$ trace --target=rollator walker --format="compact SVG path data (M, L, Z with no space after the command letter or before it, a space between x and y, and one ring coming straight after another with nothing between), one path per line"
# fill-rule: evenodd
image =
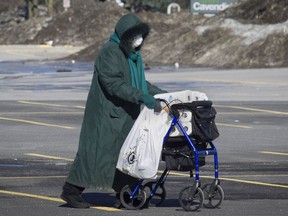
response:
M164 103L169 115L172 119L171 124L163 140L163 148L161 154L161 158L165 163L166 167L162 174L158 180L149 181L143 185L145 179L140 179L136 186L131 186L127 185L123 187L120 193L120 200L122 204L126 209L133 210L144 208L149 206L151 200L156 201L155 205L158 206L162 204L166 197L166 190L164 186L165 181L169 174L170 170L185 171L190 171L190 177L193 177L193 170L195 170L195 179L192 185L184 187L179 193L178 200L181 207L186 211L197 211L202 205L206 208L216 208L220 206L224 198L224 192L221 186L218 177L218 157L217 150L212 141L219 136L215 121L216 111L212 105L212 101L195 101L188 103L179 103L171 105L165 100L159 99L163 105ZM201 166L205 166L205 157L214 155L214 180L209 184L201 185L199 172ZM192 113L191 123L192 127L192 133L188 135L188 129L180 120L188 114ZM173 136L176 129L179 135Z

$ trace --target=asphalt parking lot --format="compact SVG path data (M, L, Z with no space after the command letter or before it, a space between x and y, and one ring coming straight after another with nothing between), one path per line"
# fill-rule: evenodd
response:
M221 135L214 141L219 155L219 177L226 197L219 209L208 209L202 208L196 212L184 212L178 202L178 194L182 188L193 183L193 179L185 172L171 172L166 181L167 197L161 206L140 210L113 209L114 197L113 193L95 191L91 189L85 189L84 198L94 205L89 209L73 209L66 205L59 197L64 182L76 152L87 93L90 83L90 72L81 72L58 74L54 72L39 74L8 74L0 73L0 123L1 127L0 134L0 207L1 215L9 216L28 215L131 215L220 215L287 215L288 211L287 201L288 195L288 151L287 147L288 111L288 76L287 69L251 70L224 70L202 69L168 70L164 69L147 71L147 78L161 87L170 91L189 89L205 92L214 103L217 113L216 123ZM213 172L212 157L206 157L206 166L200 168L200 176L202 184L208 183L213 180ZM39 90L39 83L45 83L51 86ZM160 162L159 173L163 170L164 164ZM6 70L2 66L1 71Z

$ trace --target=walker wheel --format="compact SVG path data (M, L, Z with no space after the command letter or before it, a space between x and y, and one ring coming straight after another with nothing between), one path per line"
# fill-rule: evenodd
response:
M224 199L224 192L221 186L219 185L217 185L213 187L212 184L205 184L202 188L204 195L204 199L203 206L206 208L215 208L219 207Z
M123 187L120 193L120 200L122 204L126 209L130 210L134 210L139 209L145 204L146 200L146 194L144 190L140 188L138 190L135 195L131 198L132 192L133 194L133 190L131 190L129 185L127 185Z
M151 182L147 182L143 187L147 194L149 193L149 197L147 199L147 205L149 205L158 206L162 204L166 197L166 190L164 186L164 182L161 183L157 189L153 196L151 196L151 193L155 186L157 182L158 181L149 181Z
M203 204L204 196L202 189L199 187L198 187L189 186L184 188L180 191L178 200L182 208L186 211L195 211L199 209L202 205Z

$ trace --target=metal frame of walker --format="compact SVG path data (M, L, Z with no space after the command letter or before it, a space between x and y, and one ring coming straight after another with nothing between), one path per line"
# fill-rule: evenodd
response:
M184 187L180 192L178 198L179 203L185 211L197 211L202 205L206 208L215 208L219 207L224 199L224 192L220 185L220 182L218 178L218 157L217 150L215 146L212 141L206 143L210 145L210 148L203 150L197 150L192 140L188 135L185 130L180 121L171 111L170 106L167 101L161 99L160 101L165 102L167 107L169 108L169 115L173 118L170 126L163 140L163 144L166 142L170 134L174 127L178 126L185 139L189 144L189 146L194 153L195 167L195 180L193 185ZM139 181L135 187L131 189L129 185L123 187L120 193L120 200L123 206L127 209L134 210L144 208L149 206L149 202L155 197L161 198L157 200L155 205L158 206L165 200L166 194L166 190L164 186L164 183L168 175L170 170L165 169L160 177L158 181L151 181L142 186L144 179L139 179ZM214 179L212 183L201 186L200 180L199 167L199 156L207 156L210 155L214 155ZM162 193L156 193L159 188L161 189ZM150 192L148 198L146 193L147 189ZM186 155L182 155L185 157L190 157L192 156ZM190 171L190 175L192 178L192 171Z

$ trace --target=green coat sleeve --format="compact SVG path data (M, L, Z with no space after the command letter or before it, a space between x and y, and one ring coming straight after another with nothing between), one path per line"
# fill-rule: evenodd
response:
M146 81L147 83L148 92L149 94L154 96L154 95L163 93L167 93L167 91L161 89L156 86L151 84L150 82Z

